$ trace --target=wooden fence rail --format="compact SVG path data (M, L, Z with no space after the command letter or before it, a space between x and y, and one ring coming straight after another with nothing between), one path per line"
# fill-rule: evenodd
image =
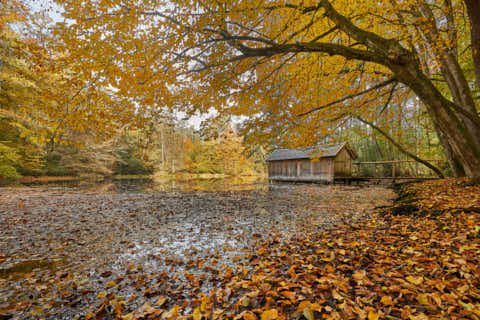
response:
M377 161L357 162L353 163L357 168L357 174L356 178L373 179L392 179L394 183L396 179L409 179L416 178L414 179L420 178L418 172L418 162L414 160L391 160L387 161ZM360 177L361 167L368 165L392 165L392 175L389 177ZM415 163L415 176L411 177L403 177L397 175L397 166L403 163ZM446 160L440 159L428 159L424 161L432 162L436 162L437 166ZM433 178L431 177L423 177L426 178Z

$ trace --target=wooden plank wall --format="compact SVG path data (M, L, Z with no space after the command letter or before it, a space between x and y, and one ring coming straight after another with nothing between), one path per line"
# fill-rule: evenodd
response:
M329 177L333 176L333 159L331 158L322 158L324 159L319 159L319 161L312 161L313 169L313 174L319 176L325 177Z
M272 161L268 163L268 167L269 179L274 180L303 181L333 181L333 177L334 167L333 158L325 158L318 161L312 161L308 159Z
M268 163L268 166L269 176L274 177L272 176L276 176L295 177L297 174L297 160L284 160L282 161L272 161Z
M311 174L311 161L308 159L301 159L303 160L298 160L300 165L300 172L299 176L310 176Z
M352 159L350 154L344 147L337 155L335 158L322 158L317 161L313 161L309 159L283 160L268 162L269 179L275 180L298 181L327 181L332 182L335 177L348 177L352 175Z
M335 158L334 163L334 171L335 177L344 177L351 176L352 174L352 160L350 155L344 147L337 155Z

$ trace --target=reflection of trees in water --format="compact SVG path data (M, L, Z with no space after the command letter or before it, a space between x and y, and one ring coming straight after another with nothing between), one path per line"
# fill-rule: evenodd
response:
M78 191L90 193L144 193L167 192L176 192L208 191L213 192L227 191L268 190L268 185L264 178L252 176L253 177L234 177L211 179L198 179L180 180L168 177L161 179L152 179L148 178L142 179L110 179L102 181L80 181L76 180L68 181L39 182L31 183L25 183L25 185L32 186L43 186L49 189L59 189L65 192L72 191Z
M183 191L187 192L192 191L232 191L253 190L266 189L267 187L263 180L256 177L231 177L233 178L210 179L201 179L179 180L174 179L161 181L153 181L151 189L145 191Z

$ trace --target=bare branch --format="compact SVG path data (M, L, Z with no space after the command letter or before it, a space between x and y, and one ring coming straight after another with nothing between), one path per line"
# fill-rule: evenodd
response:
M386 102L379 113L380 116L385 110L390 103L394 93L398 84L399 83L396 83L393 85L388 98Z
M423 164L424 165L435 172L440 178L444 178L444 176L442 172L436 167L425 160L423 160L407 150L397 142L389 135L384 131L380 128L371 122L364 119L359 116L353 116L357 119L363 123L368 125L377 131L387 139L393 145L401 152L416 161Z
M297 115L297 117L302 117L328 107L345 101L362 95L367 93L381 88L397 82L398 81L394 78L390 78L390 79L361 92L354 94L348 95L340 99L319 107L317 107L308 111Z

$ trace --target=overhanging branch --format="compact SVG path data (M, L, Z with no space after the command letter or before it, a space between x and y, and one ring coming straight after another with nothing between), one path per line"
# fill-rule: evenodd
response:
M395 83L392 87L392 88L386 102L379 113L380 116L383 113L390 103L393 97L395 91L398 84L399 83Z
M413 154L408 151L397 142L389 135L384 131L380 128L371 122L364 119L359 116L353 116L361 122L368 125L377 131L387 139L393 145L401 152L407 156L420 163L421 163L427 167L435 172L440 178L444 178L443 174L437 167Z
M388 64L384 57L373 52L365 50L357 49L333 43L311 42L300 42L285 44L277 44L259 48L254 48L248 47L237 41L236 47L242 54L241 58L246 58L258 56L263 56L268 57L281 54L290 53L324 53L332 56L337 55L343 56L347 59L363 60L364 61L373 62L384 65ZM236 40L225 38L224 41Z
M297 115L297 117L302 117L328 107L345 101L362 95L389 85L393 83L396 83L396 78L392 78L388 79L388 80L378 84L368 89L355 94L348 95L340 99L310 110L306 112Z

